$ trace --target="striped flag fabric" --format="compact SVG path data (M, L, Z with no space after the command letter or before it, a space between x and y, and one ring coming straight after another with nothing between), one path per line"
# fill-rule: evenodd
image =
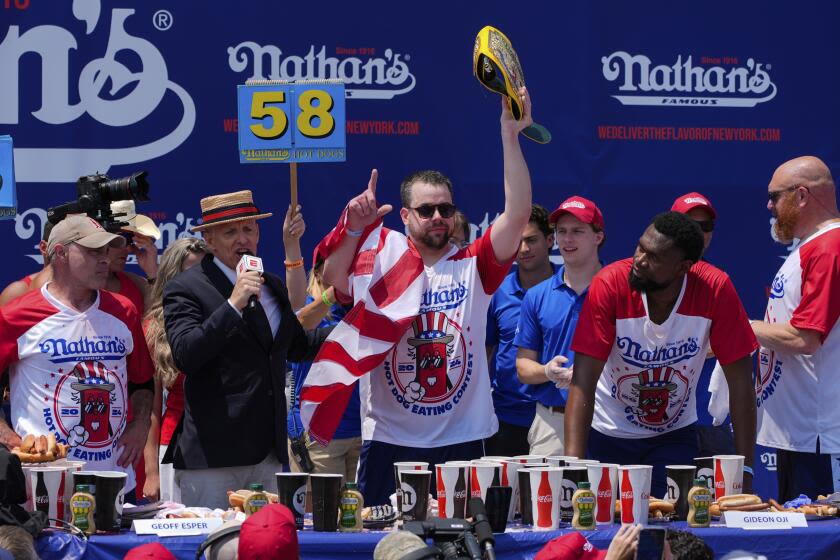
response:
M421 257L404 234L383 227L380 220L365 229L350 272L349 287L354 305L325 341L316 357L303 385L300 396L300 410L302 422L312 438L323 445L329 443L342 417L355 385L361 377L380 365L418 314L425 282L424 265ZM324 251L329 256L346 236L345 215L323 243Z

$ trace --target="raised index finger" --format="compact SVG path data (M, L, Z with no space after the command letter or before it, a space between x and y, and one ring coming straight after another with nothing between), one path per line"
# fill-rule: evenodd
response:
M378 169L372 169L370 179L368 185L368 189L371 193L375 195L378 178Z

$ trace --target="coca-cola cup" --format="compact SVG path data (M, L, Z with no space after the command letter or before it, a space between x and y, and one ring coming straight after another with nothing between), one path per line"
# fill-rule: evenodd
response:
M458 464L447 463L436 465L436 470L438 513L440 518L465 518L467 499L468 464Z
M34 467L29 470L30 482L32 490L32 500L31 505L32 511L42 511L51 519L57 519L63 521L65 517L65 486L70 482L67 478L65 469L61 467Z
M586 467L591 489L596 496L596 500L594 513L596 525L610 525L614 523L615 502L618 498L618 464L591 464Z
M598 460L577 459L573 460L566 460L566 466L573 467L586 467L591 464L599 464Z
M688 493L692 487L695 476L696 468L692 465L666 465L666 479L667 485L666 494L663 499L675 505L674 516L674 520L681 521L685 521L689 510L688 497Z
M567 465L568 461L576 460L579 458L572 456L547 456L544 461L551 466L556 467L562 467Z
M618 467L621 514L622 524L639 524L643 526L647 526L649 514L649 506L652 471L653 467L648 465L626 465Z
M560 515L562 521L570 521L573 516L572 498L580 482L587 482L588 478L587 467L581 466L566 466L562 468L562 477L561 488L559 498Z
M713 455L714 467L714 489L715 501L724 496L742 493L743 485L743 476L744 456L738 455Z
M305 473L277 472L275 475L277 484L278 502L288 508L293 514L297 529L302 531L303 527L307 493L307 483L309 475Z
M511 460L521 463L545 463L546 455L519 455L511 457Z
M696 478L702 480L710 491L714 492L714 462L713 457L698 457L693 459L696 469Z
M509 502L509 511L507 517L507 521L513 521L519 502L519 480L517 474L524 464L511 459L503 462L501 474L501 486L509 486L512 490Z
M560 497L563 473L561 468L553 467L529 469L532 512L532 521L533 529L539 531L549 531L558 529L560 520Z
M121 530L122 515L127 474L123 472L113 471L96 471L96 509L94 515L97 532L117 533Z
M522 463L520 469L517 473L519 488L519 509L521 516L521 523L525 525L529 525L533 524L532 511L531 493L530 486L530 470L536 468L546 468L548 465L542 462L536 462L534 463Z
M501 463L507 460L509 460L512 458L508 456L483 456L478 460L487 461L491 461Z
M427 470L429 463L427 462L417 462L406 461L402 462L395 462L394 467L395 489L398 514L402 509L401 482L400 474L406 470Z
M428 470L408 470L401 473L402 481L402 519L405 521L425 521L427 514L429 491L432 473Z
M512 488L508 486L490 486L487 490L485 503L487 515L491 528L494 533L501 533L505 532L508 517L508 513L512 499Z
M470 497L485 499L486 489L492 485L499 486L501 479L501 472L502 464L488 461L473 461L469 468L469 481Z

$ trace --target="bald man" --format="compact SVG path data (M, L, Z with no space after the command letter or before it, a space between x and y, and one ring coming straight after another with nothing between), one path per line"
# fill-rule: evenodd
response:
M776 219L774 227L777 238L784 243L799 241L775 276L770 293L764 321L753 321L752 326L761 346L756 382L759 429L757 441L763 445L777 448L777 466L780 502L805 494L812 498L840 490L840 373L837 368L840 358L840 222L833 179L827 166L818 158L807 156L790 160L776 169L768 187L768 208Z

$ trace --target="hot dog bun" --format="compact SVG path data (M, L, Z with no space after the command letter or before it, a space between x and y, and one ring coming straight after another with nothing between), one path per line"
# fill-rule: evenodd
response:
M666 515L674 512L675 506L667 501L651 498L649 502L649 512L652 513L656 512L660 512L664 515Z
M736 494L722 497L716 501L720 505L721 509L727 508L731 509L737 507L754 505L762 503L763 501L759 496L751 494Z

